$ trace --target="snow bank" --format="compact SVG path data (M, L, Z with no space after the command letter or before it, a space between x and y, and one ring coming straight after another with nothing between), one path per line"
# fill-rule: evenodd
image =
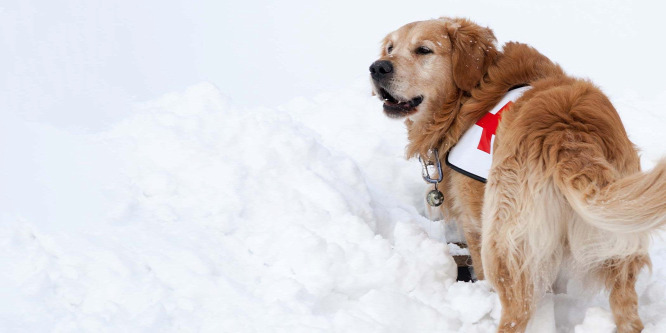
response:
M58 201L69 210L77 206L87 214L31 214L27 208L1 216L0 251L4 268L0 276L0 330L16 332L53 331L109 331L312 332L490 332L496 328L500 311L499 301L487 283L455 283L456 268L445 244L443 226L424 218L419 163L401 158L406 138L402 123L385 119L375 98L370 97L364 81L350 89L311 98L300 98L278 108L244 108L231 104L212 85L203 84L137 106L133 115L106 132L92 136L74 136L66 132L30 127L41 134L32 152L44 166L59 161L60 167L45 176L58 179L59 170L70 170L44 194L46 202ZM557 295L552 302L559 332L605 332L609 326L605 295L590 298L573 295ZM665 331L666 283L666 245L658 243L654 251L654 275L640 276L641 313L649 332ZM46 147L58 147L60 154L44 155ZM639 144L649 139L636 132ZM69 200L56 201L64 194ZM75 190L65 191L70 183Z

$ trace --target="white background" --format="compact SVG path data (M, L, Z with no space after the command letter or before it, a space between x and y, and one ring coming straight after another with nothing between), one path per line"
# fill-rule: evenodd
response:
M170 1L4 0L0 6L0 101L2 110L30 120L41 121L76 130L100 129L128 114L130 102L142 101L207 80L217 85L224 94L243 105L277 105L296 97L347 86L357 78L366 76L367 68L378 53L378 44L385 34L407 22L443 16L464 16L493 28L500 42L514 40L531 44L575 75L590 78L613 96L634 93L640 98L649 99L666 92L664 57L666 49L662 37L666 24L663 19L664 5L657 1L418 1L265 1Z

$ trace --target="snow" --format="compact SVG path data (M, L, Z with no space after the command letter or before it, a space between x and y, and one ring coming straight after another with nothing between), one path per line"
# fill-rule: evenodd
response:
M385 118L362 80L348 89L307 98L300 97L278 108L235 106L212 85L205 83L136 106L131 117L98 134L78 135L31 123L23 129L40 136L32 153L40 155L40 164L54 167L43 175L53 182L53 192L44 194L51 200L65 195L47 215L3 214L0 241L5 268L0 276L3 286L0 316L2 331L174 331L179 330L241 332L403 332L407 331L488 332L496 327L500 311L499 299L486 282L455 283L456 267L444 241L446 229L424 217L423 190L419 163L401 158L406 138L403 124ZM560 332L606 332L613 327L604 294L586 298L575 293L552 296L534 318L541 330L556 320ZM653 252L654 274L643 273L638 283L642 315L648 330L655 332L666 329L662 314L666 309L666 245L658 241ZM633 131L629 132L640 146L653 148L654 131ZM659 157L647 154L643 157L648 162ZM640 111L631 109L631 117L640 117Z
M601 308L595 307L587 309L586 313L585 318L583 323L575 327L575 333L611 333L615 332L616 327L615 326L612 315L609 311Z
M211 84L204 84L137 106L135 115L103 133L73 140L69 134L55 131L47 138L65 154L88 149L89 157L110 154L119 176L105 169L89 170L106 186L105 196L114 200L111 209L86 218L88 225L70 221L54 221L66 225L64 230L51 230L45 223L6 218L1 240L4 256L12 265L1 275L5 286L9 286L1 323L6 330L155 330L290 331L360 331L369 326L401 331L409 327L421 327L425 330L457 327L443 301L447 287L454 283L455 265L442 242L428 237L421 228L430 224L413 206L399 201L389 188L380 185L403 173L405 183L413 177L407 161L400 158L404 134L400 125L392 124L394 138L377 136L356 146L359 157L364 148L384 152L370 162L378 172L363 168L353 158L324 143L334 138L315 131L282 111L266 108L244 109L231 106ZM376 105L363 89L347 94L363 110ZM294 114L312 109L310 100L294 101ZM103 198L84 197L85 192L74 192L85 206ZM364 126L361 116L337 136ZM42 162L49 165L59 159L51 155ZM74 178L74 187L91 180ZM416 177L412 187L421 186ZM319 95L321 102L331 98Z
M355 9L312 3L312 16L299 15L294 2L276 6L194 4L120 1L114 6L67 0L67 6L48 5L36 0L9 1L0 6L3 78L0 82L0 100L4 105L0 127L0 264L0 332L176 332L492 332L500 316L500 302L487 282L469 283L455 282L456 268L451 256L466 251L444 244L456 228L424 217L435 216L424 207L425 186L418 161L403 159L406 134L403 123L385 118L376 97L371 97L365 73L385 33L408 21L442 15L465 15L494 27L498 37L532 43L574 74L589 76L610 93L631 138L642 151L643 167L650 168L664 155L666 92L661 68L646 60L622 67L617 62L650 54L663 54L661 43L650 43L650 16L664 12L652 7L627 7L621 2L605 2L602 12L593 3L535 4L528 2L470 4L457 3L450 13L441 13L441 3L400 8L353 3ZM588 294L571 284L567 293L546 296L530 325L537 332L612 332L614 328L605 293ZM645 332L666 332L666 242L657 236L652 249L653 273L642 272L637 287ZM267 60L261 49L269 48L274 56ZM506 19L515 8L525 14ZM640 55L630 52L641 44Z
M448 244L449 252L452 255L470 255L469 250L470 249L465 248L461 248L461 247L454 243L450 243L452 244ZM451 236L450 238L448 234L445 234L447 242L451 242Z

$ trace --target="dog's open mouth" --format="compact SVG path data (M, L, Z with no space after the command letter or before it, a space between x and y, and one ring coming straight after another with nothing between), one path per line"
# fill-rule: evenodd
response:
M417 111L417 107L421 104L423 100L423 96L418 96L410 100L406 101L402 101L396 98L390 94L384 89L380 87L380 93L381 97L384 101L383 108L387 115L391 117L399 117L408 116L412 114Z

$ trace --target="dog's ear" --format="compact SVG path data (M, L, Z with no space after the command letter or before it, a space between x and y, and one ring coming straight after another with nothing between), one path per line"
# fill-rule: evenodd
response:
M461 89L468 92L472 90L481 80L485 74L488 68L493 62L497 56L497 51L495 45L496 39L491 29L480 26L466 19L453 19L447 21L446 30L452 46L452 73L455 84Z

